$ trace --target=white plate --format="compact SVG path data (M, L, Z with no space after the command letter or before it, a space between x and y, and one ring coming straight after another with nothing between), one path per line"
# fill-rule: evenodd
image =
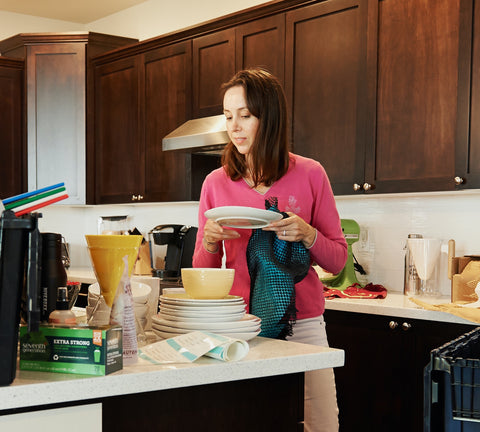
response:
M235 329L235 330L250 331L250 330L255 331L260 327L261 321L258 317L247 313L241 320L226 322L196 322L176 321L164 319L161 315L156 315L152 316L152 325L170 327L176 329L188 330L225 331Z
M189 306L208 306L206 307L225 305L244 304L244 300L242 296L237 296L229 295L222 299L194 299L185 294L179 293L177 294L163 294L159 297L161 302Z
M245 312L238 313L226 315L216 315L214 314L204 315L197 317L180 316L174 312L168 311L170 310L161 309L157 316L158 316L167 320L189 322L229 322L241 320L244 316Z
M207 210L204 214L208 219L212 219L221 225L236 228L255 229L262 228L268 225L270 222L282 219L282 214L272 211L249 207L239 206L223 206Z
M260 333L260 329L259 331L250 333L222 333L222 335L242 340L247 341L252 339ZM175 337L179 335L178 333L171 333L152 328L153 333L160 337L164 339Z
M246 309L245 305L236 306L232 307L214 308L188 308L174 307L170 305L161 304L159 310L178 317L198 318L215 316L216 317L230 317L235 315L240 314L244 315Z

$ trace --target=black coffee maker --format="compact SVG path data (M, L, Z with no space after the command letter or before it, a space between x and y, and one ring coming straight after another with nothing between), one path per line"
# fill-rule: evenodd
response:
M180 281L181 277L181 268L187 268L192 267L192 259L195 246L196 237L198 229L195 227L184 225L169 224L167 225L159 225L152 229L148 234L150 249L152 275L159 278L164 281Z

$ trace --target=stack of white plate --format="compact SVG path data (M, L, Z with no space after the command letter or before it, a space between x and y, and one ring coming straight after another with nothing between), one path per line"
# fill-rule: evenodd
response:
M160 295L160 302L159 313L152 317L152 331L161 338L168 338L195 331L206 331L245 340L249 340L256 336L260 333L261 319L245 312L246 305L242 297L230 295L222 299L193 299L182 293Z

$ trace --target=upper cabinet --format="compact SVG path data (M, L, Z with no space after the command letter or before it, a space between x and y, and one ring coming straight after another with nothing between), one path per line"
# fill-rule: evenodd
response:
M28 190L64 181L70 198L62 203L82 204L86 203L86 140L89 133L87 118L89 111L87 104L89 100L88 93L93 82L90 69L90 58L95 55L133 42L136 40L93 33L74 33L56 34L47 33L43 34L20 34L0 42L0 52L4 55L25 59L26 119L26 135L28 154Z
M91 171L95 172L95 203L175 201L190 199L189 155L185 153L162 151L162 138L191 117L191 41L186 41L166 46L137 51L128 56L112 61L103 61L102 57L95 61L95 145L91 153L95 155Z
M473 2L458 0L425 0L420 3L415 0L384 0L378 2L376 57L377 84L375 121L370 124L365 170L365 181L377 192L404 192L453 190L456 186L455 177L466 177L468 164L456 171L456 149L460 150L459 156L466 162L467 153L464 133L468 133L468 126L461 118L468 118L469 98L465 91L469 85L471 24L466 26L472 18Z
M26 185L26 152L23 131L23 124L24 112L23 110L24 64L23 60L11 59L0 56L0 126L2 155L0 159L0 171L2 174L2 180L0 183L0 199L4 199L11 196L17 195L25 191Z
M358 178L363 178L366 132L369 104L367 94L369 82L367 64L368 54L367 45L369 33L367 0L332 0L291 11L286 14L286 58L285 89L290 108L292 128L291 136L294 152L318 160L325 168L336 194L353 193L352 187Z
M284 67L285 14L279 14L256 20L240 25L193 39L193 118L221 114L223 110L223 103L221 89L221 85L232 77L236 71L249 67L257 66L266 68L276 75L283 83Z

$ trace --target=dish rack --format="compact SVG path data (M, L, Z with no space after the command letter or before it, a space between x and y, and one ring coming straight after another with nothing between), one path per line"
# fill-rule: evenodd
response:
M425 417L424 431L446 431L453 432L480 431L480 327L477 328L431 351L430 363L425 369Z

